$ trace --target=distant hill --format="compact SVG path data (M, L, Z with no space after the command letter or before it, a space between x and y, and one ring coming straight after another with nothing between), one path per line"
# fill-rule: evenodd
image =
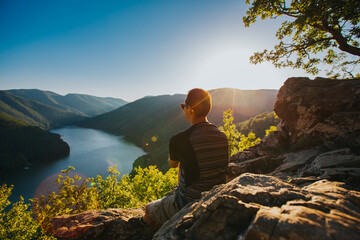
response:
M115 109L127 103L121 99L109 98L103 98L80 94L69 94L64 96L51 92L34 89L28 90L20 89L22 90L6 90L0 92L0 172L11 170L30 165L35 165L42 162L64 157L68 155L70 150L68 145L61 139L59 135L43 130L58 127L69 124L107 112Z
M107 112L113 110L126 104L127 102L121 99L109 98L104 98L80 94L70 94L63 96L49 91L45 91L34 89L22 89L18 90L10 90L0 91L0 112L33 125L39 126L46 129L57 127L68 124Z
M256 116L244 121L237 124L237 129L238 129L240 133L247 135L251 131L258 137L263 138L265 135L265 130L269 129L270 126L276 126L280 123L280 119L275 117L275 113L273 112L265 112Z
M172 135L191 126L185 119L179 105L184 102L186 95L180 94L174 95L166 95L142 98L113 111L80 122L79 126L98 129L117 135L123 135L129 140L133 142L147 151L149 155L138 160L135 164L144 166L152 164L156 165L163 171L167 170L168 141ZM213 107L209 116L209 121L219 126L223 124L222 117L224 111L231 108L236 122L244 120L266 111L269 112L273 110L273 106L276 98L277 90L249 90L227 89L216 89L210 91L213 102Z
M5 91L0 91L0 113L2 113L35 126L38 126L46 129L63 125L67 123L70 123L84 119L88 116L80 112L75 113L70 111L63 110L44 104L40 102L30 100L19 97L9 92Z
M69 154L70 150L68 144L63 141L58 134L51 133L38 127L31 126L27 123L17 119L10 117L6 114L0 113L0 173L3 174L16 169L34 165L47 161L54 160L65 157Z

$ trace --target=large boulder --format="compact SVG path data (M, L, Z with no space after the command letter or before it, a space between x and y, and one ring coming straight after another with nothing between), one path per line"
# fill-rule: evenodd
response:
M158 230L153 239L243 239L250 240L271 239L275 240L290 239L309 240L316 239L360 239L360 192L350 191L345 188L345 184L338 182L333 182L322 180L300 188L271 176L252 174L245 173L236 178L227 184L215 187L198 201L187 206L167 222Z
M281 128L288 133L292 144L302 144L304 145L328 142L337 145L351 144L354 149L360 145L360 82L358 79L354 80L339 80L320 78L313 80L306 78L289 78L280 89L278 93L276 102L274 106L274 110L281 120Z
M230 180L243 173L248 172L269 174L284 179L302 178L311 176L324 179L344 181L353 186L359 185L360 179L360 80L339 80L319 78L312 80L305 78L289 78L279 90L274 108L281 121L276 131L267 136L257 145L233 156L228 167L228 179Z

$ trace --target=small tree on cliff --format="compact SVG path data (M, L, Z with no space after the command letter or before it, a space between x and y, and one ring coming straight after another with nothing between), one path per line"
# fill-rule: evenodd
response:
M229 156L231 156L237 153L238 152L255 145L261 141L261 139L256 137L254 133L250 131L248 135L246 136L238 131L236 127L236 124L233 123L234 118L233 118L231 109L229 109L223 113L223 118L224 126L220 126L219 129L225 133L227 137L229 145Z
M279 68L286 67L301 68L314 75L319 73L318 65L322 63L332 65L331 70L327 72L327 76L338 77L354 77L356 65L360 63L360 49L359 45L360 33L360 1L356 0L246 0L246 3L251 5L243 19L246 28L251 24L255 23L258 17L262 19L274 19L283 15L285 20L275 34L279 42L271 51L265 49L263 52L256 52L250 58L250 62L254 64L260 63L264 61L268 61ZM285 38L290 39L290 41L285 42ZM356 77L360 76L357 72Z

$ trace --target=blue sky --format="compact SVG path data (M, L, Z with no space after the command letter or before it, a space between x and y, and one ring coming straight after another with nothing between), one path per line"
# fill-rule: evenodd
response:
M244 28L242 19L248 6L241 0L108 0L55 0L37 1L0 0L0 89L36 88L53 91L60 94L81 93L99 96L117 97L130 101L149 95L185 93L191 88L200 87L206 89L229 87L241 89L278 89L289 76L308 76L303 70L277 69L270 64L250 65L249 58L253 52L273 47L275 40L274 34L280 22L276 21L262 21L248 28Z

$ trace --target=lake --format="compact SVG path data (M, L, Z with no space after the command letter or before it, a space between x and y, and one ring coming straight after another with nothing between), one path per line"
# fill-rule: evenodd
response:
M65 158L38 166L20 170L13 173L7 176L2 176L1 182L14 185L11 197L8 199L13 202L18 200L21 194L26 200L33 197L36 192L36 195L43 194L52 189L52 182L61 171L71 166L75 167L76 173L84 178L91 177L95 177L98 175L107 176L107 168L116 165L121 174L129 173L132 169L133 162L140 156L146 154L142 149L127 141L121 136L115 136L98 130L75 127L76 126L68 126L60 129L50 130L54 133L60 134L63 140L69 144L70 148L70 155Z

